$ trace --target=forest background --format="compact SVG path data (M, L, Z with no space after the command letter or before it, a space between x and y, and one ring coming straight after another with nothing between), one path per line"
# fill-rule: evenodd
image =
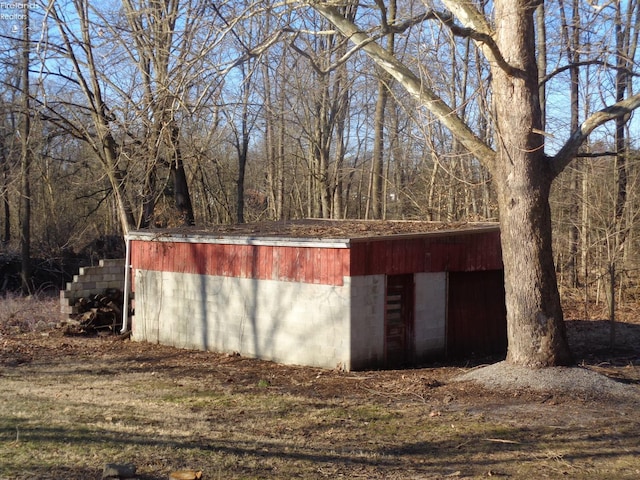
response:
M28 278L33 258L62 263L96 240L121 236L127 229L314 218L415 219L454 222L497 220L497 204L490 174L431 114L303 2L270 2L179 0L133 0L109 1L63 0L50 2L0 3L0 225L4 259L22 258L22 276ZM553 186L554 252L561 292L584 303L606 305L613 317L613 299L623 304L635 304L638 286L639 210L637 193L640 127L631 114L597 129ZM536 11L541 105L546 114L545 151L553 154L586 117L637 90L639 5L637 1L556 0L542 3ZM426 2L395 0L368 6L345 1L342 12L353 18L383 11L394 26L378 38L387 50L418 69L427 84L438 86L448 104L488 144L494 142L489 67L469 37L455 35L446 23L419 17ZM491 10L491 1L473 2L483 11ZM35 284L26 282L22 289L32 291Z

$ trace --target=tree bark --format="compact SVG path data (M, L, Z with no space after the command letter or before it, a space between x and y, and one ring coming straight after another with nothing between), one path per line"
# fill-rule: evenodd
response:
M173 158L170 168L170 174L173 181L174 190L175 206L182 223L185 226L191 226L195 225L195 217L188 183L187 176L182 158L182 150L180 144L180 137L179 128L174 125L172 129L171 140L173 152Z
M4 244L8 244L11 238L11 229L10 224L11 216L11 212L7 188L9 180L8 179L8 164L6 163L6 159L3 159L3 183L2 188L3 192L2 199L4 218L4 222L2 242Z
M524 0L497 0L495 4L495 16L497 20L496 43L506 62L516 69L517 75L512 75L494 64L492 68L496 129L497 160L494 175L498 196L505 277L508 347L507 360L512 363L532 367L543 367L568 364L572 361L567 341L552 252L552 235L549 195L553 176L544 153L544 137L539 133L542 129L542 114L538 97L538 73L535 53L535 38L532 2Z

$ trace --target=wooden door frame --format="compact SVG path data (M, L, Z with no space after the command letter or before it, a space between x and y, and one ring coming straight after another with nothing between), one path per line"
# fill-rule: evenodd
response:
M405 366L414 362L416 353L415 348L415 277L413 273L408 274L390 275L385 275L384 328L384 363L387 368ZM387 299L390 285L390 281L398 281L395 285L401 285L405 294L401 299L401 314L403 322L404 332L403 347L404 345L404 353L401 359L397 360L390 360L389 355L387 339L388 338L387 331L388 324L387 313Z

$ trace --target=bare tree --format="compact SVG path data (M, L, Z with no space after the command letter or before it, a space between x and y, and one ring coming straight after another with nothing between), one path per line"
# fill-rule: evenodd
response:
M30 138L31 134L30 83L31 47L29 13L29 9L24 9L24 18L22 28L22 42L21 75L21 120L19 132L21 143L20 168L20 210L19 214L20 222L21 268L21 276L22 292L26 295L31 293L31 190L30 175L32 155Z
M609 267L610 287L609 291L610 319L611 324L610 333L610 345L612 349L615 344L615 294L617 278L617 265L618 252L623 251L629 231L629 225L625 224L627 219L624 215L628 196L628 159L630 151L625 132L631 112L615 117L615 134L616 198L612 221L615 231L613 250ZM626 2L626 10L620 0L613 2L615 10L615 51L616 55L615 98L617 102L623 102L627 92L632 92L631 74L633 70L638 41L640 16L640 5L636 2Z
M336 8L326 3L312 2L311 5L388 72L438 118L465 147L489 169L495 182L499 204L507 308L508 362L531 367L569 364L572 360L567 341L552 252L551 217L549 197L552 182L574 158L583 142L593 130L604 123L628 114L640 106L640 95L633 95L599 111L583 122L577 130L572 131L562 147L555 155L547 155L544 150L544 135L539 92L534 13L540 2L524 0L495 0L492 22L470 2L459 0L443 0L449 11L427 10L418 17L420 22L430 19L445 23L455 35L472 39L491 67L491 83L494 112L495 147L483 141L469 125L465 124L435 90L406 65L379 45L370 32L372 25L359 27Z
M173 208L179 224L193 225L195 220L181 148L181 136L178 115L184 108L187 92L194 75L194 57L199 60L207 49L194 51L195 33L199 31L199 24L205 12L200 2L182 2L178 0L163 2L140 0L125 0L123 4L133 46L124 46L136 64L143 87L139 109L143 128L137 139L145 151L143 158L145 162L143 204L140 226L147 227L153 224L156 199L166 191L165 183L172 182ZM119 37L122 42L127 42L130 36L121 31ZM161 169L168 170L164 178L158 178Z
M13 117L9 103L2 99L0 114L2 123L0 129L0 162L2 181L0 188L0 197L2 204L3 219L2 242L5 245L9 243L11 239L11 209L10 200L11 168L13 153L13 143L15 128L12 128L12 121Z
M45 11L45 21L51 19L58 31L57 43L48 31L43 47L50 56L49 61L59 60L60 66L57 72L49 65L44 72L45 76L62 79L68 86L77 89L78 94L67 99L61 98L41 103L40 107L42 118L64 129L70 135L86 141L102 164L115 198L122 232L126 233L135 223L132 209L125 189L123 171L120 163L120 149L114 137L113 123L116 119L106 100L104 79L94 52L94 43L99 36L93 35L97 29L91 24L89 3L83 0L75 0L73 4L74 10L63 10L54 2L49 3ZM74 14L76 18L72 21L67 17ZM83 98L84 104L75 103Z

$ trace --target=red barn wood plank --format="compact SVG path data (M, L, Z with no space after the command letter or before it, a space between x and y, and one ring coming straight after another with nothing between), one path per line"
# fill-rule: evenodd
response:
M388 271L389 267L389 259L390 253L385 241L376 241L371 244L372 252L371 250L372 257L370 260L373 275L384 271Z
M185 266L181 261L185 259L186 253L184 244L176 243L163 242L159 244L159 259L160 259L163 271L170 271L183 273Z
M342 268L340 254L340 250L333 248L329 249L328 262L328 276L327 283L333 285L337 285L341 284L341 278L340 272Z
M209 257L211 249L210 248L211 244L196 244L197 246L198 271L199 274L207 275L209 270Z
M341 267L338 274L339 276L337 285L343 285L344 277L350 275L350 249L339 249L339 255L340 259L339 262Z
M251 252L249 260L250 264L249 278L263 278L264 266L264 257L262 247L258 246L251 246Z
M318 261L319 273L317 276L317 283L324 284L333 284L334 270L334 249L330 248L325 249L321 249L318 253Z
M295 265L298 261L299 253L296 248L283 248L283 262L281 265L281 279L285 281L295 281Z
M362 242L358 242L356 243L352 243L350 247L347 252L349 257L346 260L348 264L348 271L347 275L352 276L364 275L365 270L366 256L366 243Z
M322 249L322 267L321 284L333 284L334 258L334 250L329 248L330 249Z
M311 283L319 283L319 278L321 270L321 250L314 248L303 248L304 256L304 260L303 271L299 277L300 281Z
M447 338L447 356L452 357L467 357L471 354L502 354L506 352L506 310L504 302L504 292L502 271L489 270L472 272L454 272L449 275Z
M280 270L280 266L282 262L282 252L280 247L274 247L272 254L272 274L271 279L275 280L279 280L281 276Z
M223 260L221 264L221 270L219 274L222 276L234 276L234 270L235 254L235 245L231 245L225 244L222 248L222 256Z
M175 271L175 268L171 253L175 249L173 244L163 242L158 244L158 254L157 258L159 259L160 267L162 271Z
M209 255L207 266L207 274L212 275L218 275L221 259L221 252L220 245L216 244L210 245L208 256Z
M318 253L316 249L311 248L298 248L298 260L296 266L295 280L298 281L313 283L316 277L317 263L316 254Z
M319 284L326 283L327 274L326 253L326 249L311 249L312 251L310 257L312 259L314 271L313 279L312 283Z
M172 253L172 261L174 265L174 269L183 273L197 274L200 273L200 268L198 254L198 244L186 243L175 244L173 244L175 253Z
M317 253L317 249L299 247L301 248L297 248L297 253L294 278L297 281L312 283L316 275L316 263L315 254Z
M254 247L251 245L242 245L239 251L239 255L240 277L245 278L251 278L252 249Z
M263 278L268 279L273 279L273 270L274 266L273 262L273 258L275 247L271 246L266 246L262 248L266 249L265 250L264 259L265 257L264 274Z
M185 273L198 274L202 274L202 266L200 261L199 248L200 244L188 243L182 243L183 248L179 250L180 255L175 257L176 268ZM179 264L180 259L185 263Z

